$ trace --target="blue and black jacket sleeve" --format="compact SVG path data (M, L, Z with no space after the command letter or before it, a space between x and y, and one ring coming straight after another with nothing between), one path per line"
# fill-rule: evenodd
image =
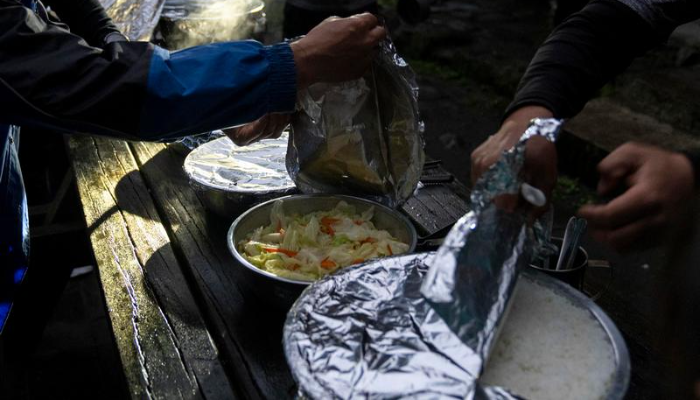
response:
M296 72L291 49L287 44L268 46L252 41L221 43L171 52L145 42L119 42L107 44L102 48L92 46L82 37L41 18L15 0L0 0L0 122L21 125L41 126L66 131L78 131L141 140L166 140L250 122L270 112L293 112L296 93Z

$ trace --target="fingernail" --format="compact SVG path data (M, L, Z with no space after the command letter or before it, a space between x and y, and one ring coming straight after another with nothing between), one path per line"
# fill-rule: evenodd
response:
M536 207L541 207L545 205L547 200L545 195L542 191L527 183L523 183L521 186L521 193L523 197L527 201L531 204Z

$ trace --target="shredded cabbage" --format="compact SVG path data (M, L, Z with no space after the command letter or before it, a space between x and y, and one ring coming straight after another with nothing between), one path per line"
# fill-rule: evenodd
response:
M273 205L270 217L270 225L256 229L238 244L240 252L247 261L259 268L279 276L295 280L314 281L341 268L375 258L405 253L410 249L408 245L391 236L389 232L377 229L372 222L374 209L370 208L358 215L355 208L341 200L333 210L315 212L303 216L295 215L288 216L284 214L283 201L276 201Z

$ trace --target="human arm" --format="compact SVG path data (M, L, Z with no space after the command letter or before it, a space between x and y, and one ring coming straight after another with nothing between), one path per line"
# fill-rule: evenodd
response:
M102 48L107 42L116 41L123 41L128 39L118 30L98 0L44 0L43 3L48 6L58 15L62 22L66 23L70 28L71 32L83 38L92 46Z
M687 155L637 143L626 143L614 151L597 166L600 176L597 192L602 196L607 196L619 190L623 192L605 204L583 206L579 211L580 216L587 219L590 233L597 240L608 243L619 250L625 250L658 242L665 236L669 228L678 225L679 220L685 215L694 193L694 184L697 179L692 161Z
M291 44L295 57L295 63L303 73L298 76L298 86L305 87L312 81L333 81L350 79L357 76L365 67L352 71L344 71L339 77L333 68L333 64L342 63L361 66L370 64L375 52L371 51L348 51L348 43L359 42L367 42L367 48L372 48L377 43L384 39L386 35L384 28L378 25L377 18L368 13L364 13L344 20L342 24L338 23L340 19L336 17L331 17L312 29L306 37ZM223 130L236 145L246 145L265 138L275 138L280 136L284 128L289 124L290 114L268 114L249 124L239 127ZM337 39L333 44L324 39L329 36ZM350 25L359 22L359 29L350 29ZM328 60L338 60L332 63Z
M513 101L507 109L503 124L494 139L482 144L472 155L472 175L475 179L496 160L502 151L506 150L516 142L532 117L553 116L557 118L568 118L577 114L605 83L621 72L638 56L663 41L678 24L700 16L699 2L669 1L661 2L642 0L593 0L580 12L572 16L555 29L537 52L522 79ZM627 5L634 3L644 9L634 9ZM538 171L532 171L530 175L539 176ZM556 160L548 160L549 165Z
M294 108L298 76L293 49L287 44L265 46L253 41L220 43L173 52L142 42L111 43L103 50L89 46L81 38L39 18L30 10L11 0L0 0L0 120L7 123L38 125L69 131L81 131L144 140L168 139L242 124L272 112L291 112ZM346 60L339 57L323 61L333 65L328 76L312 75L311 79L331 79L353 70L359 77L365 64L346 65ZM345 42L346 53L371 52L373 42ZM300 61L302 67L317 71L318 66L310 66L306 60L314 60L315 53L312 48ZM369 34L368 24L355 29ZM337 38L327 38L330 46L338 43ZM350 27L361 25L353 20ZM349 24L343 20L335 24Z

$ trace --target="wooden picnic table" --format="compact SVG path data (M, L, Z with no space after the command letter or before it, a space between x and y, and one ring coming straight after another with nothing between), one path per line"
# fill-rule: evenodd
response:
M236 214L225 218L208 213L191 187L182 167L185 155L164 144L125 141L77 135L68 139L68 147L105 298L127 385L133 398L211 398L280 399L294 397L296 388L282 351L282 331L286 311L272 308L242 283L240 268L227 249L226 233ZM414 222L423 236L439 231L466 212L466 188L457 182L426 185L402 209ZM439 166L426 170L425 174L441 176L447 173Z
M283 355L281 333L286 312L271 307L243 284L240 268L227 249L225 235L235 215L224 218L208 213L191 187L182 167L185 155L164 144L126 141L75 135L68 140L68 147L105 298L128 389L133 398L216 398L275 399L292 398L296 393L296 387ZM638 307L641 300L654 298L640 279L652 280L629 266L618 269L610 287L598 302L620 328L629 348L632 361L632 377L628 394L630 398L656 398L664 368L658 353L659 327ZM413 220L422 236L439 231L465 213L467 189L458 182L425 186L401 208ZM595 292L608 286L606 275L590 274L587 283L589 291ZM446 175L439 165L426 171L425 175ZM601 257L591 243L587 243L592 259Z

